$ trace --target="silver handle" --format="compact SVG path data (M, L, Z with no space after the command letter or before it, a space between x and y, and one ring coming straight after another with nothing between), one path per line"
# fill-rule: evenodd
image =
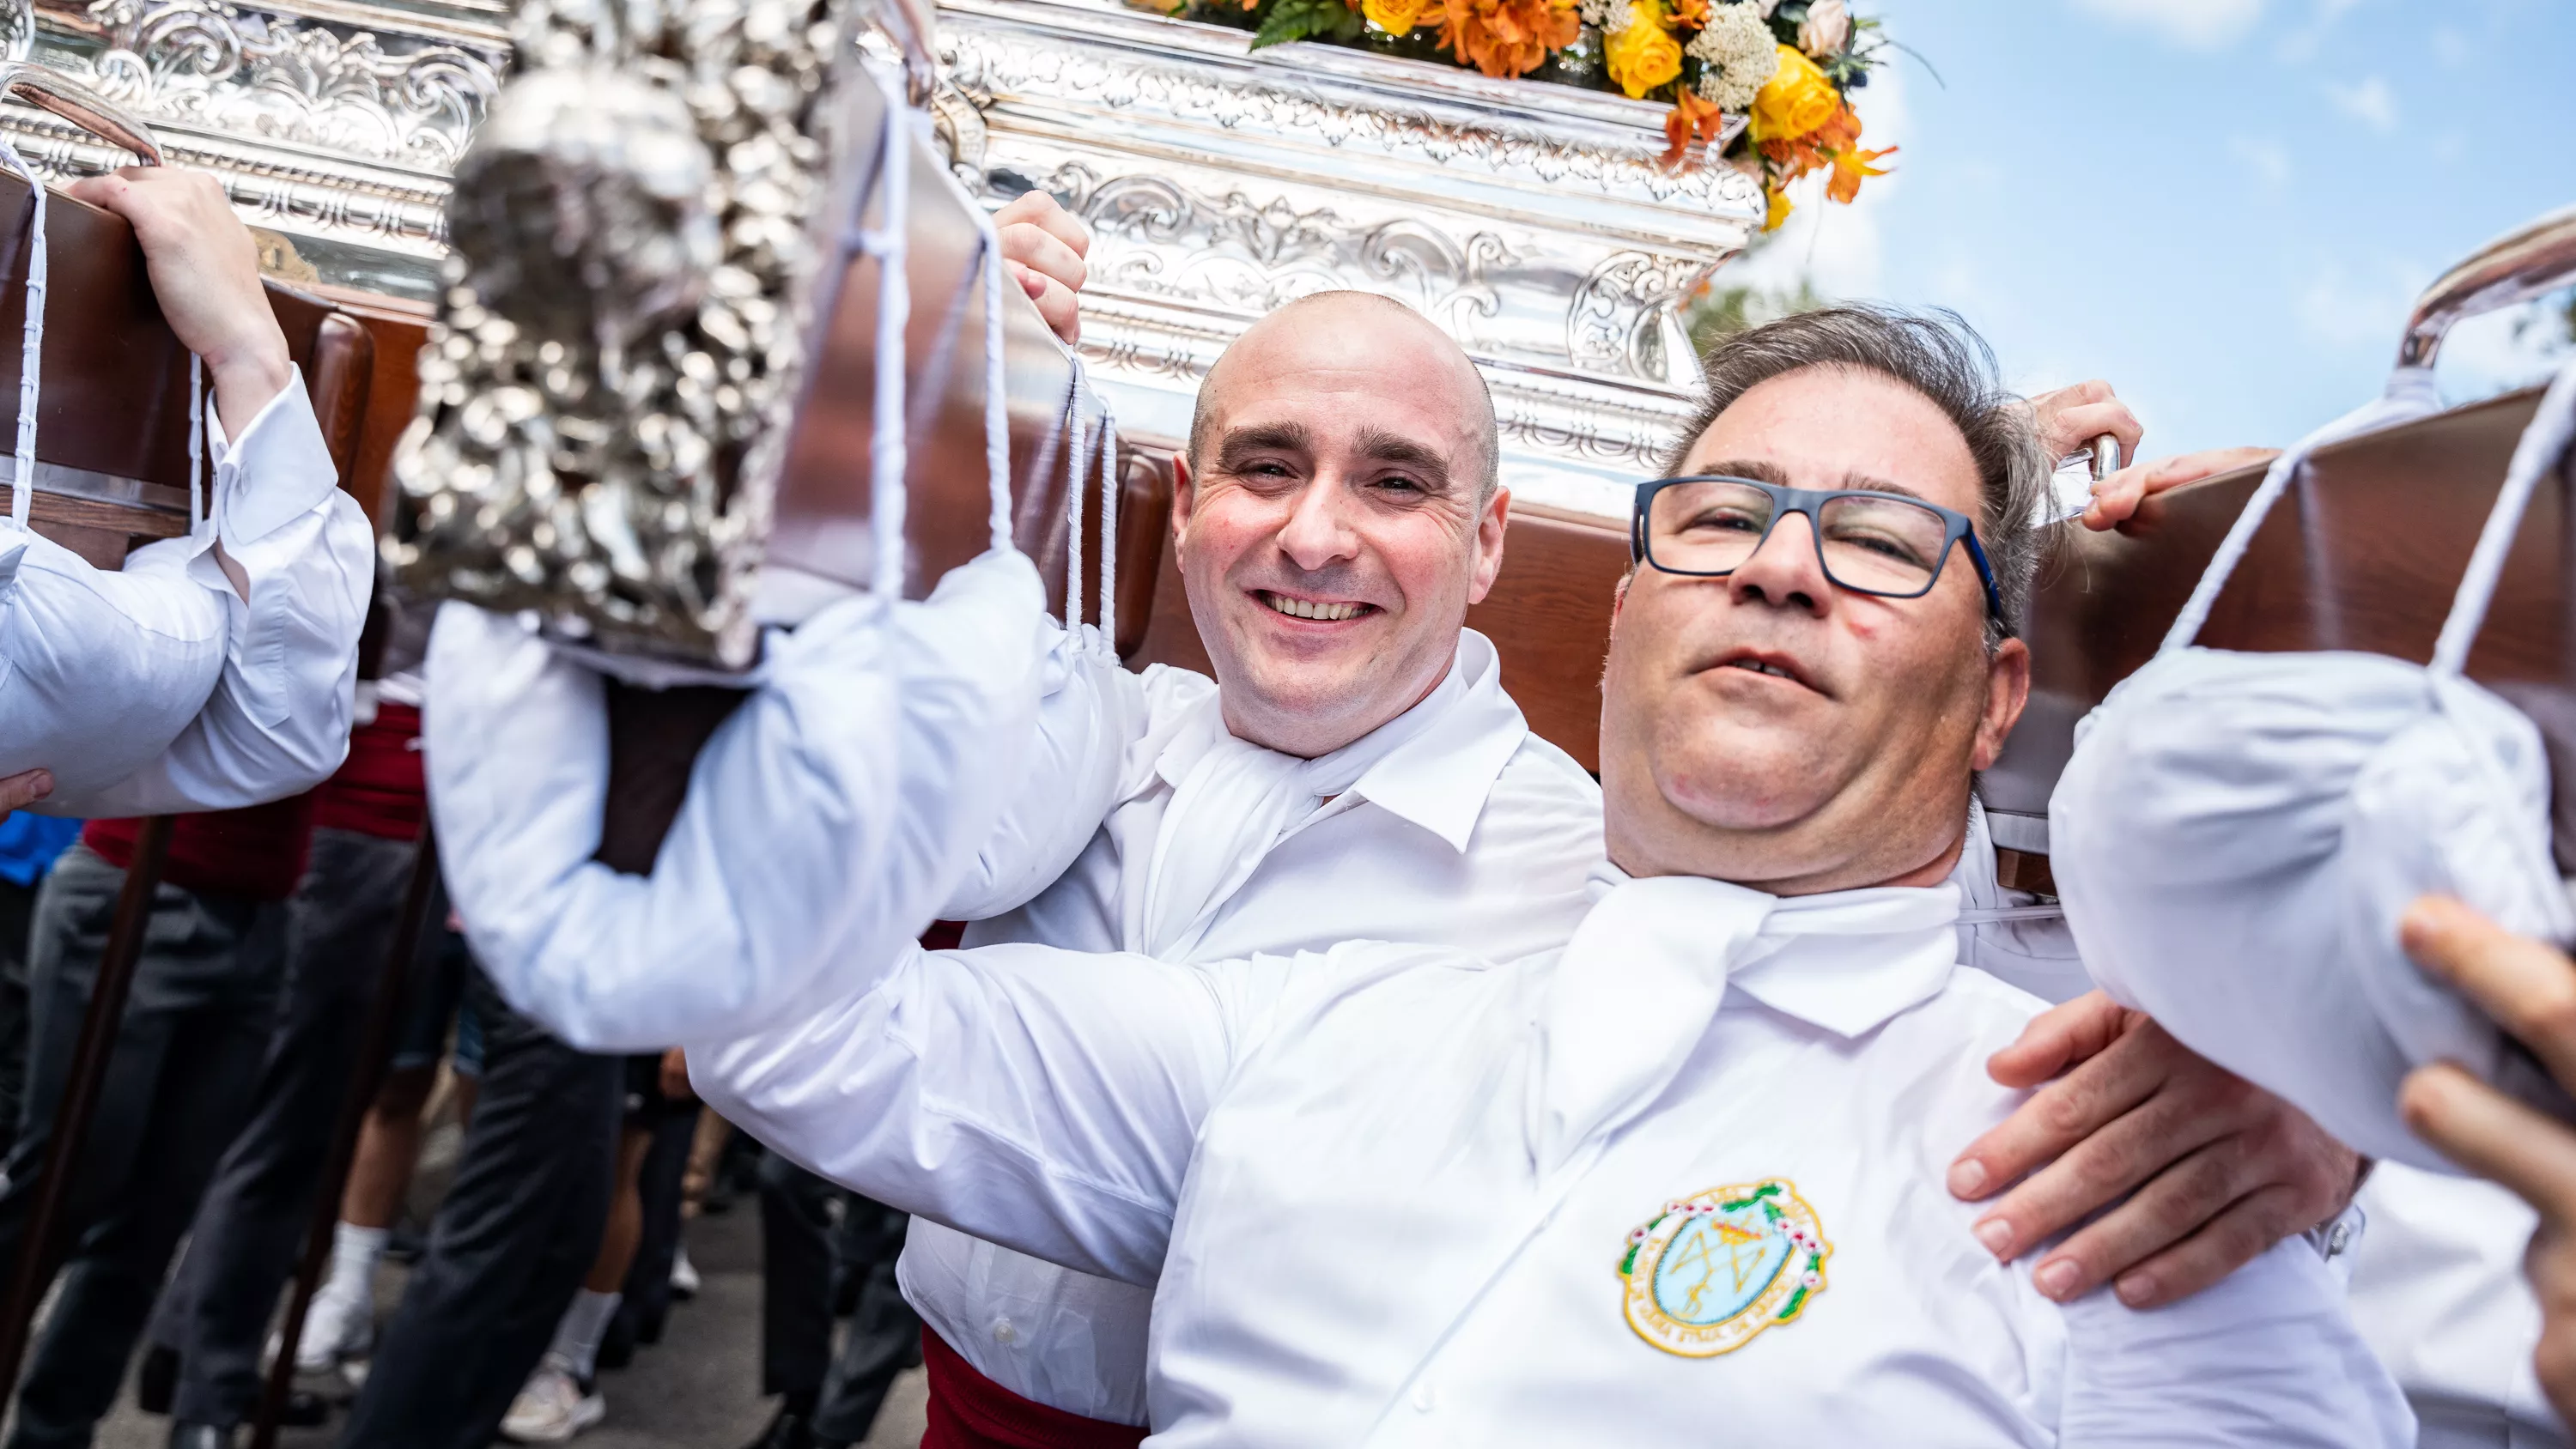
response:
M2576 277L2576 205L2546 215L2491 242L2432 283L2419 297L2409 318L2398 358L2401 366L2431 366L2448 329L2459 320L2522 302Z
M2101 483L2122 467L2122 447L2117 435L2107 433L2095 437L2090 444L2090 472L2093 483Z
M98 137L137 155L144 165L165 165L165 158L147 127L117 106L55 70L30 62L0 63L0 93L56 114Z

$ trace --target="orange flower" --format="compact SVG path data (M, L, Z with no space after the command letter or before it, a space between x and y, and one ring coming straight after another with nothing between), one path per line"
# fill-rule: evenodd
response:
M1675 0L1670 9L1670 17L1674 23L1695 29L1705 27L1711 17L1707 0Z
M1862 132L1862 122L1847 103L1824 122L1795 137L1767 139L1759 143L1757 148L1781 182L1790 181L1833 163L1835 154L1855 148Z
M1580 31L1580 19L1574 0L1442 0L1442 12L1434 18L1439 42L1487 76L1506 79L1523 75L1543 64L1553 52L1571 43Z
M1830 200L1847 204L1856 200L1863 178L1888 174L1886 170L1871 164L1900 148L1893 147L1874 151L1861 150L1856 147L1848 147L1835 153L1832 159L1833 173L1827 184L1827 194Z
M1668 141L1668 149L1663 158L1666 165L1678 164L1693 138L1711 142L1716 140L1723 122L1722 112L1716 104L1701 98L1692 87L1681 88L1675 104L1664 120L1664 128Z

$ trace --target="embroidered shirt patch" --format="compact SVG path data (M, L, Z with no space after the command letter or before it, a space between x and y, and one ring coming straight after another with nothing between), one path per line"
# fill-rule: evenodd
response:
M1713 1188L1666 1204L1655 1217L1631 1232L1620 1264L1626 1321L1647 1343L1682 1357L1711 1357L1739 1349L1768 1327L1793 1321L1826 1285L1824 1265L1832 1250L1814 1210L1785 1178Z

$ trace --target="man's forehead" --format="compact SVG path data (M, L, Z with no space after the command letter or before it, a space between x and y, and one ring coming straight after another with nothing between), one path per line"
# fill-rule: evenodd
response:
M1824 489L1889 485L1973 515L1980 503L1980 475L1963 436L1938 406L1909 387L1876 374L1810 369L1765 381L1746 392L1714 420L1692 447L1685 463L1685 472L1737 471L1803 488Z

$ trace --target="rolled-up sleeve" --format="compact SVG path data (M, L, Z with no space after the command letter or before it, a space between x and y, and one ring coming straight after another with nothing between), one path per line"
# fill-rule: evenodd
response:
M692 1084L719 1114L820 1175L894 1207L1040 1258L1130 1283L1151 1284L1159 1273L1199 1127L1245 1035L1287 977L1290 962L1270 958L1198 968L1135 955L1093 955L1011 943L949 953L909 949L890 976L865 994L815 1006L763 1034L687 1041Z
M125 777L96 789L60 791L43 806L52 813L109 816L236 808L299 793L328 778L344 758L353 710L358 645L373 577L373 541L362 511L337 485L337 474L300 379L274 397L236 441L228 443L209 410L214 464L213 535L246 581L247 598L236 591L208 537L166 540L137 551L126 564L127 590L181 591L213 599L225 611L221 664L211 691L168 745Z
M762 680L698 753L682 806L647 877L621 874L593 861L608 784L606 710L599 676L558 656L514 622L452 604L443 609L431 641L424 726L431 802L450 890L481 963L509 1001L569 1042L589 1050L642 1050L764 1029L793 1014L811 993L862 991L895 962L967 871L1021 765L1033 727L1042 589L1026 558L1002 552L953 571L925 604L850 599L771 639Z

